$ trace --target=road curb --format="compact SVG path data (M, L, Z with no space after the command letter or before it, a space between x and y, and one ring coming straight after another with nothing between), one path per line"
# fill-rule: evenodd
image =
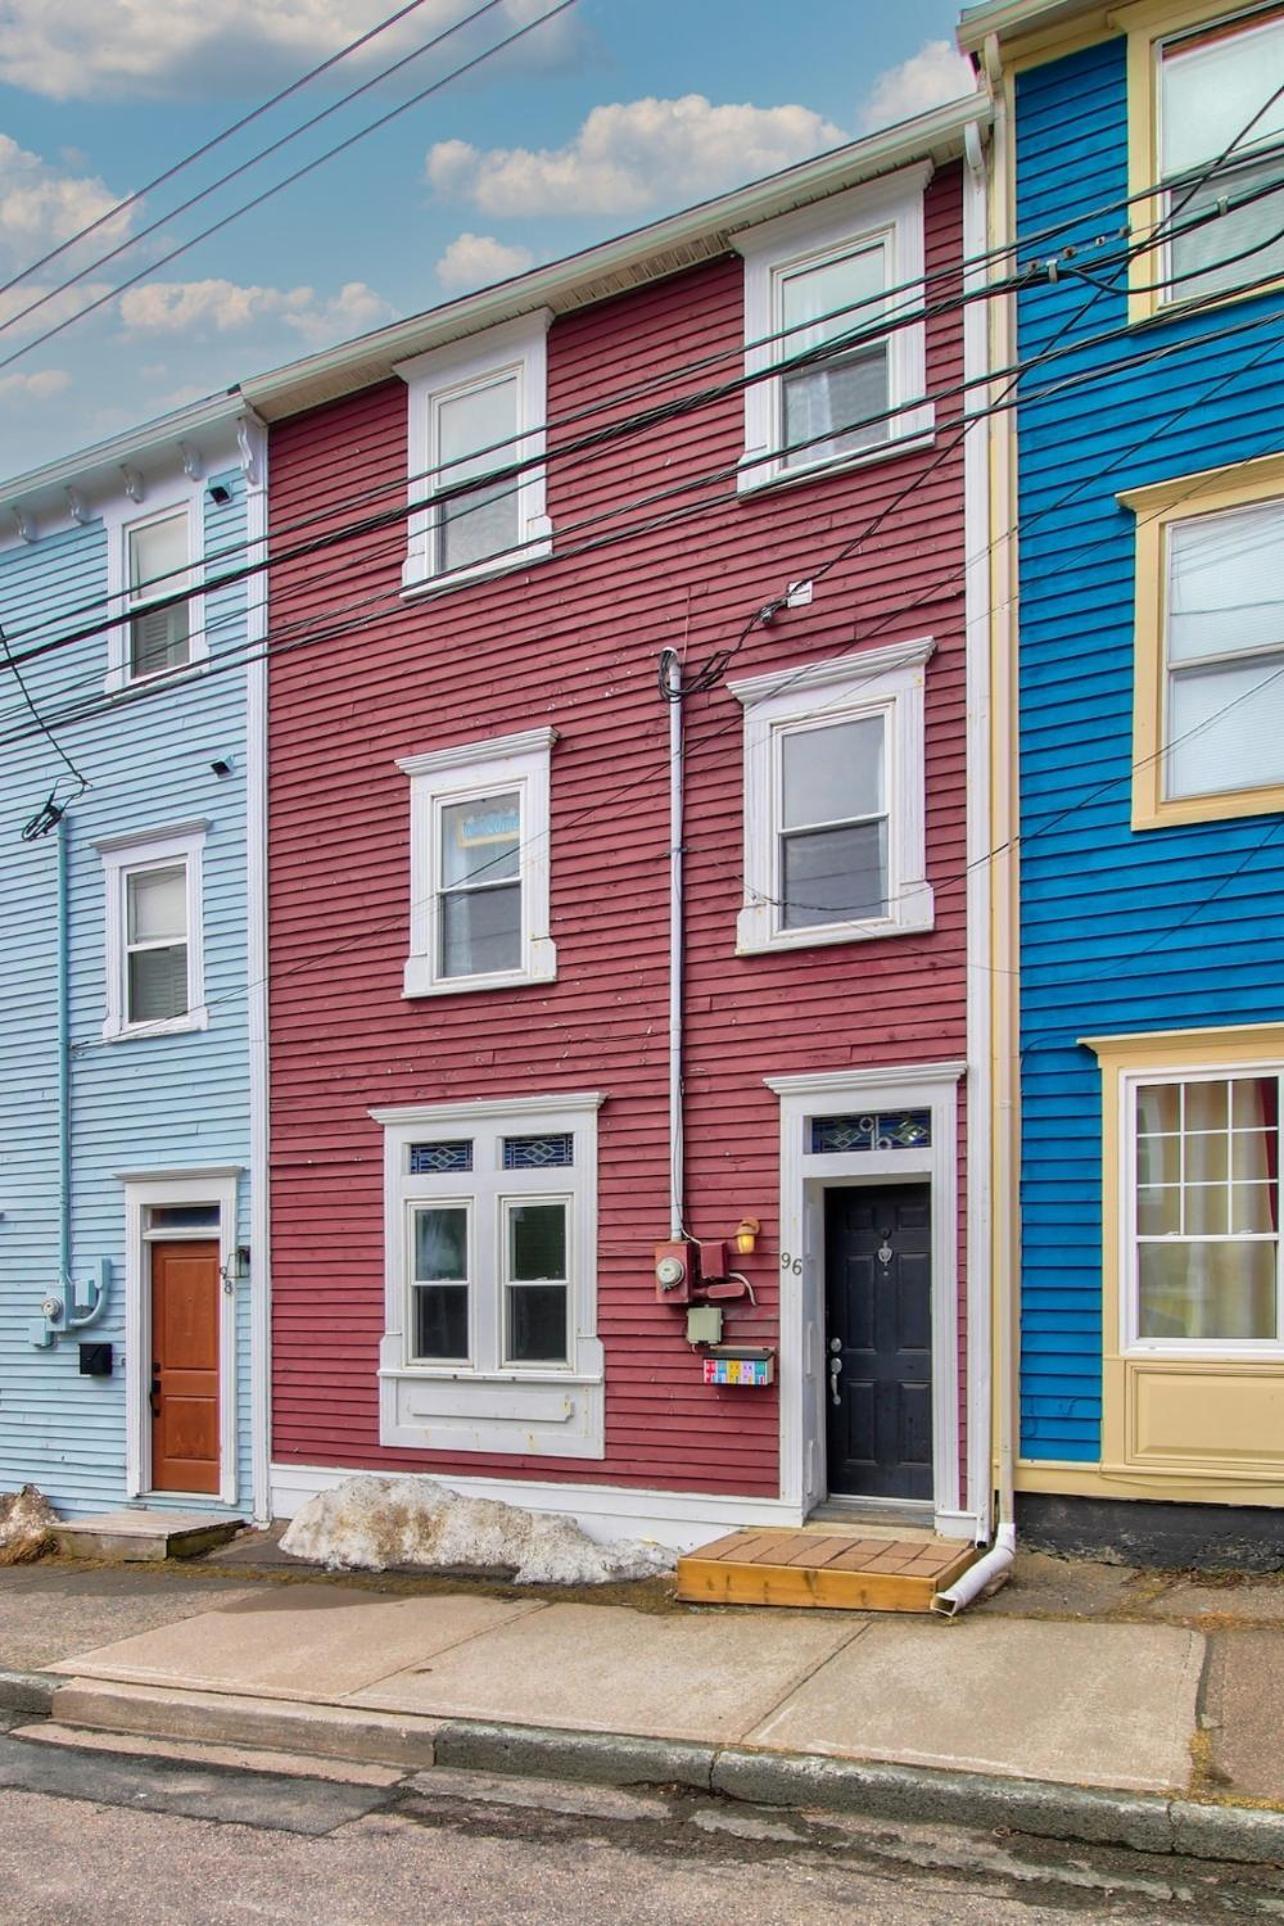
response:
M345 1757L431 1771L434 1767L621 1786L676 1785L749 1803L822 1812L857 1813L880 1819L942 1823L1196 1859L1284 1865L1284 1810L936 1768L631 1735L515 1725L460 1718L414 1720L413 1747L398 1715L305 1702L249 1701L227 1695L104 1688L92 1703L79 1704L89 1683L46 1674L0 1670L0 1708L48 1717L57 1691L67 1703L57 1712L65 1724L193 1741L281 1746L325 1758Z
M0 1709L48 1716L54 1692L62 1681L50 1674L0 1669Z

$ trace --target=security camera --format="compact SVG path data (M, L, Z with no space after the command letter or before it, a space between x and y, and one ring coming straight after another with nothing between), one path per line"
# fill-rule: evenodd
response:
M220 507L228 504L232 498L230 489L224 484L215 483L210 486L208 491L211 501Z

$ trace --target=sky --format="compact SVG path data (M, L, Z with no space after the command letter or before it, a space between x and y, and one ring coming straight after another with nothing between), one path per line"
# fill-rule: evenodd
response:
M953 49L953 0L593 0L491 0L480 18L468 19L483 0L412 0L392 26L393 0L0 0L0 476L14 476L257 373L595 242L968 91L968 71ZM331 68L158 185L159 178L325 60ZM243 214L243 205L397 107L405 111ZM504 50L486 51L525 26L530 30Z

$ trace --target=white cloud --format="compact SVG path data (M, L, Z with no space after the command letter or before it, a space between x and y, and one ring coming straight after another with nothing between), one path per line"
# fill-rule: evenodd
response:
M49 369L30 374L11 374L0 377L0 400L15 403L42 401L65 391L71 384L71 373L61 369Z
M0 254L18 268L110 211L119 198L96 176L61 170L0 132ZM95 246L117 240L129 228L128 214L106 223L94 236Z
M54 326L78 312L108 290L107 284L87 280L61 291L51 292L52 284L24 281L0 294L0 328L4 330L1 338L6 346ZM49 298L28 315L24 312L47 294Z
M888 126L973 92L977 85L970 62L944 39L927 42L910 58L876 78L862 105L859 118L862 131L868 132Z
M460 139L436 143L426 157L426 178L441 195L468 201L492 216L563 214L631 215L665 202L691 202L725 188L778 170L842 141L842 130L800 104L763 108L747 104L715 105L698 93L675 99L649 98L594 107L572 140L561 149L478 149Z
M391 10L383 0L219 0L215 6L207 0L4 0L0 7L0 81L58 100L210 93L250 82L257 94L266 82L307 69L377 25ZM426 0L423 5L352 58L353 68L380 66L463 17L465 0ZM436 63L452 66L548 9L542 0L507 0L474 30L466 29L444 42ZM521 41L505 59L540 65L566 58L579 32L563 15ZM410 74L431 75L431 57Z
M505 244L493 236L480 235L466 231L457 236L447 247L436 264L436 273L443 286L453 290L463 291L492 284L522 273L531 266L534 256L525 246Z
M363 282L347 283L336 295L320 297L310 285L284 289L260 285L242 285L220 277L188 282L147 281L125 291L118 302L124 332L135 337L220 335L238 331L266 322L276 321L301 336L308 345L321 345L372 328L393 317L394 309Z

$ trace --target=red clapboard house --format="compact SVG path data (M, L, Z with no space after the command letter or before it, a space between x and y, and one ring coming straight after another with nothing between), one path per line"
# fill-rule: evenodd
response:
M962 301L964 249L982 250L979 98L916 121L248 384L271 433L270 950L274 1509L280 1515L356 1470L415 1474L579 1518L596 1536L652 1534L686 1548L742 1524L798 1524L827 1500L906 1514L965 1539L988 1522L986 1263L965 1148L986 1104L983 1061L984 932L969 861L968 782L982 814L985 677L965 646L979 591L965 536L965 497L985 510L984 434L959 435L960 410L980 404L985 302Z

